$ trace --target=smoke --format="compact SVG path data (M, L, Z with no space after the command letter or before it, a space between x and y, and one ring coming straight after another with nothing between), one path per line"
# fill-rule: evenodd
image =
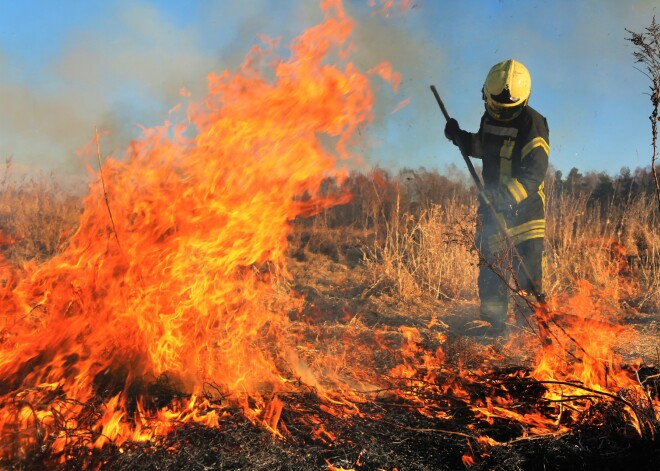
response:
M363 140L356 149L368 160L396 168L403 155L408 162L437 164L443 151L455 157L455 152L441 135L443 120L428 88L435 83L454 117L473 130L482 111L479 89L488 67L504 57L515 56L526 64L534 76L533 103L552 120L553 160L562 167L574 166L575 148L584 146L584 135L594 135L593 126L620 129L618 154L634 155L633 142L646 142L641 130L646 120L645 77L633 68L632 51L625 39L625 28L641 32L656 11L655 0L610 3L607 8L596 8L596 0L578 4L528 2L515 8L497 4L476 8L477 2L450 2L446 5L416 0L404 14L394 11L390 17L375 13L366 0L343 0L348 14L356 20L351 61L364 72L386 59L403 78L397 93L377 76L372 80L376 94L375 122L361 133ZM92 139L95 127L110 133L102 141L103 154L120 153L128 141L139 136L139 125L150 126L162 123L171 107L184 101L178 92L184 87L196 98L204 97L207 73L235 69L261 34L281 38L281 45L323 19L319 2L244 0L240 2L162 2L157 6L147 1L110 0L104 3L104 17L88 18L67 31L64 43L49 48L44 62L35 64L9 50L0 50L0 161L12 155L14 163L44 172L84 175L86 170L75 152ZM619 125L620 108L640 118ZM612 153L610 148L598 148L593 144L593 154ZM407 98L410 104L394 114L390 114ZM519 9L519 20L511 21L510 12ZM566 120L566 108L573 110L573 120Z
M395 93L388 84L375 82L376 99L374 110L375 121L368 134L364 149L367 161L384 163L387 167L396 168L405 165L411 152L410 140L407 136L432 136L443 120L428 86L443 78L447 70L444 50L423 32L414 27L414 22L423 12L421 8L390 17L368 14L358 22L353 39L356 47L355 62L362 68L371 68L374 64L384 61L391 62L393 70L401 74L401 82L398 89ZM403 109L392 114L403 100L410 100ZM419 146L416 151L422 150Z
M368 128L360 130L362 139L355 148L364 158L364 162L369 166L377 164L393 169L412 164L407 157L411 155L411 138L416 146L415 152L423 152L424 140L435 146L438 141L428 141L427 136L435 136L443 120L428 86L438 80L442 80L448 72L445 49L438 46L437 41L429 36L429 31L420 27L420 20L428 11L423 2L411 3L412 7L404 10L395 7L388 16L379 10L380 1L369 7L369 2L345 0L344 5L349 16L356 20L351 40L352 44L350 61L362 71L367 71L383 61L391 63L393 71L400 74L401 80L396 92L391 85L374 75L372 81L375 97L373 113L374 121ZM320 10L314 2L305 2L294 12L292 24L313 24L320 20ZM405 102L405 106L399 110L399 105ZM424 139L415 138L423 135Z
M179 96L181 88L191 92L195 99L205 95L207 74L237 67L260 34L281 38L283 45L307 28L320 22L323 16L317 2L284 2L276 9L267 0L247 0L238 4L234 2L201 2L196 21L184 22L150 3L122 2L112 3L107 16L69 31L60 52L47 62L33 66L0 52L0 64L6 74L0 83L0 98L3 109L0 124L0 159L12 156L18 167L44 172L54 171L63 175L84 176L86 171L77 151L93 138L96 129L107 132L101 142L103 154L121 154L129 141L139 136L141 127L163 123L170 108L186 101ZM365 72L383 60L391 62L395 71L405 73L398 93L394 93L390 85L375 77L373 81L377 96L374 123L364 134L363 147L357 151L377 151L386 134L406 131L388 128L385 119L413 89L427 88L433 71L441 70L442 55L438 49L424 47L427 40L422 34L412 35L405 14L390 18L375 14L364 4L346 1L347 14L357 19L353 39L354 49L351 61ZM410 127L428 122L417 100L412 100L407 110L400 111Z
M96 126L110 135L102 140L104 154L117 150L140 133L138 125L154 125L166 119L168 109L181 101L179 91L183 88L198 94L204 92L206 74L221 66L219 59L201 46L199 34L192 28L183 28L164 17L151 5L133 3L116 9L112 16L104 20L102 29L84 29L70 32L61 54L50 62L31 69L39 70L39 74L31 74L29 65L10 58L5 54L0 56L3 71L9 71L0 84L0 100L2 107L0 126L1 158L12 156L19 167L26 167L41 172L53 171L67 175L85 175L84 166L76 152L93 138Z

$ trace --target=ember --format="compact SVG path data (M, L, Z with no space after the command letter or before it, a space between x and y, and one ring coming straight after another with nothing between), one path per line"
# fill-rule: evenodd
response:
M86 196L79 227L61 252L42 264L0 265L0 465L11 468L112 469L172 468L329 469L415 469L490 468L506 461L510 468L571 464L612 465L614 454L625 466L645 466L658 458L659 377L657 366L622 361L614 347L633 330L624 327L610 303L618 293L583 282L579 291L553 300L543 315L550 327L553 343L543 346L529 331L514 335L507 345L485 346L466 339L454 327L433 316L385 316L352 286L348 273L333 281L347 293L345 304L315 291L301 261L292 263L290 244L299 220L350 200L348 193L323 189L328 180L340 187L347 175L340 162L360 159L350 151L357 132L371 121L373 98L369 75L388 81L395 91L401 76L384 62L364 73L350 62L352 22L338 0L322 1L325 21L293 40L284 59L277 41L266 39L252 49L237 73L210 74L207 99L187 107L187 120L147 130L122 159L108 158ZM618 271L626 258L611 247ZM346 266L333 261L334 273L346 273ZM102 147L97 136L90 153ZM612 454L600 453L603 442ZM380 2L389 11L393 2Z

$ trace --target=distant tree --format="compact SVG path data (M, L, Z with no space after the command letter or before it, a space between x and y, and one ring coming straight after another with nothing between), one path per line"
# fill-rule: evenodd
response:
M619 187L621 191L630 192L632 189L633 179L630 168L625 166L620 169L619 175L617 176L617 180Z
M574 193L578 192L582 184L583 175L582 175L575 166L569 172L565 182L565 187L569 192Z
M619 175L614 179L615 192L619 198L625 201L629 201L637 192L638 189L629 167L625 166L621 168Z
M658 206L660 211L660 185L656 169L657 147L657 124L659 119L660 97L660 24L656 23L654 15L650 26L646 28L646 32L638 33L626 30L632 36L626 39L630 41L638 48L633 54L635 62L643 64L643 69L639 69L643 73L651 80L650 93L652 104L652 112L649 118L652 124L652 147L653 149L651 167L655 183L656 194L658 201Z
M605 215L615 195L615 187L612 179L606 172L601 172L596 175L597 178L593 192L591 196L591 200L600 204L602 215Z

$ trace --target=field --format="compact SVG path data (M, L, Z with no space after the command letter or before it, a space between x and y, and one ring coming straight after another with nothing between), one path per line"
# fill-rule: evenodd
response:
M29 389L7 379L2 407L10 410L20 397L19 409L60 411L62 418L5 423L0 466L10 469L39 469L44 466L65 469L396 469L622 469L647 469L660 457L658 442L660 303L660 222L647 171L623 172L616 176L549 173L547 180L547 223L545 287L556 313L554 349L545 352L539 339L520 324L509 342L494 341L466 333L465 324L477 318L476 276L480 257L472 248L477 196L460 172L404 171L394 175L378 167L367 173L352 173L345 182L327 181L324 190L327 194L351 194L349 201L291 221L283 266L258 266L259 278L266 277L272 285L268 310L286 306L286 332L262 326L258 349L269 351L289 384L278 394L261 391L262 397L247 395L247 407L217 384L206 385L205 396L210 402L199 414L221 413L218 426L178 417L169 431L141 439L113 438L84 417L98 417L118 390L146 417L150 408L169 407L187 395L171 372L154 379L129 383L119 366L103 389L95 376L95 398L76 408L74 427L56 402L71 404L59 388L43 396L42 385ZM65 250L78 227L83 201L78 192L58 187L53 177L12 181L9 167L0 188L3 266L20 277L22 267L39 266ZM281 344L292 343L296 358L308 367L291 368L292 357ZM10 319L4 318L2 342L12 341ZM547 358L556 360L550 373L540 373L539 364ZM30 312L37 322L48 313L36 307ZM602 350L594 350L589 340L597 335ZM5 275L3 289L9 290L12 282ZM151 406L135 406L145 396Z

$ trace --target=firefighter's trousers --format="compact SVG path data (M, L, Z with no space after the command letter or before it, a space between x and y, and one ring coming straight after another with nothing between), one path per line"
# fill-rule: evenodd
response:
M478 279L478 287L480 302L480 317L491 324L495 330L503 330L508 317L511 298L513 294L526 292L531 299L533 293L542 293L542 287L544 256L544 238L540 237L533 238L517 243L514 250L507 246L506 240L499 236L499 230L491 225L485 229L478 228L476 236L476 247L480 255L480 261ZM520 298L516 305L526 306L524 299ZM519 316L528 317L531 312L520 312ZM517 319L519 323L525 319Z

